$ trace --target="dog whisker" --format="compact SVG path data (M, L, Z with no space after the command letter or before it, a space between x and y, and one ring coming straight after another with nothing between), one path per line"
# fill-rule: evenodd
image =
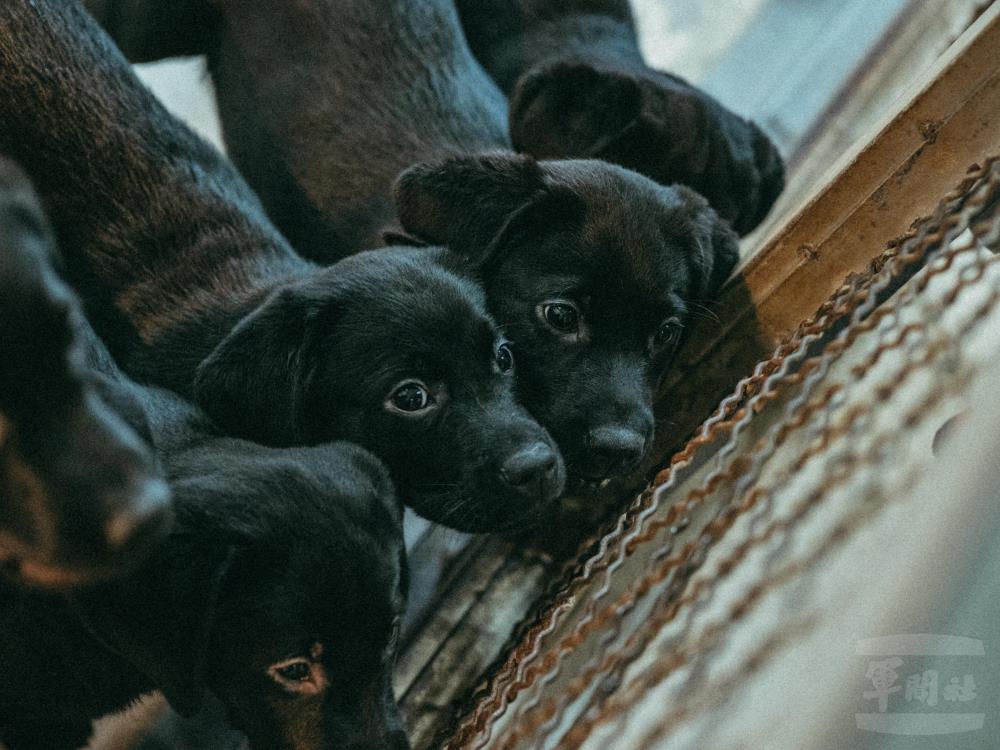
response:
M717 313L710 307L701 303L694 301L688 303L690 307L697 308L694 312L699 317L712 320L717 323L721 324L721 319Z

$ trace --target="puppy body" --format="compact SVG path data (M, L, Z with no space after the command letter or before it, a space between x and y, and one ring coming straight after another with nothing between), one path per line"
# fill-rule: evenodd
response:
M129 72L120 54L103 34L93 32L92 21L73 3L5 3L0 20L0 88L6 105L0 113L0 146L24 165L44 201L74 281L91 294L100 288L127 324L125 330L108 326L109 306L98 309L104 315L95 321L103 332L137 333L139 342L115 337L115 344L148 344L180 323L222 314L258 300L275 281L310 271L266 220L255 196L217 152L172 118Z
M363 8L350 8L351 25L324 25L322 2L293 13L276 13L272 6L250 10L245 3L211 3L195 0L165 5L154 0L88 0L88 7L106 24L132 59L147 60L178 54L208 54L215 79L227 141L233 158L261 194L269 213L300 251L329 263L329 248L356 246L355 223L370 216L353 198L378 185L379 162L387 159L386 146L401 155L418 144L427 159L445 142L453 142L467 151L506 144L506 133L475 115L506 110L506 103L481 82L482 71L464 56L465 44L510 99L510 126L516 150L542 158L600 158L639 172L663 184L683 183L699 191L743 235L762 221L784 185L782 158L763 132L681 78L649 68L643 61L628 0L459 0L435 4L402 4L379 19L362 19ZM434 92L430 140L416 107L395 105ZM404 54L415 44L409 65L382 52L384 44ZM331 90L322 70L353 84ZM408 136L390 143L395 123L405 123ZM457 7L465 37L456 38L452 4ZM364 129L349 127L354 113L361 111ZM344 144L335 163L330 157L330 143ZM324 155L317 168L309 166L317 147ZM448 124L460 126L442 139ZM346 35L360 33L364 46ZM374 101L369 95L373 86L380 90ZM433 60L433 69L417 61Z
M391 183L403 167L426 159L510 147L506 124L507 100L469 52L460 31L453 2L350 2L340 5L321 2L301 4L293 10L265 2L190 0L167 7L155 0L87 0L86 5L131 59L140 61L181 54L208 54L229 155L262 199L270 216L300 253L327 264L361 248L381 247L383 229L395 222L390 196ZM328 76L332 70L340 83L332 86Z
M351 251L382 246L381 230L396 223L390 197L392 181L404 166L430 159L510 147L506 124L507 101L466 47L452 2L350 1L343 3L314 2L277 10L271 2L216 2L220 20L216 44L209 48L209 66L217 86L219 108L229 155L262 197L269 213L299 252L325 263L338 259L329 250Z
M136 400L115 382L103 377L85 359L85 326L78 300L55 271L49 231L26 176L12 163L0 157L0 340L4 341L0 361L0 554L5 573L35 586L67 587L126 571L162 537L169 520L168 490L151 448L145 416Z
M228 162L169 115L139 83L118 51L76 2L14 0L0 6L0 95L7 104L0 112L0 146L25 162L52 214L56 232L78 284L91 292L94 318L131 376L172 389L199 402L226 432L276 446L307 445L341 439L354 441L385 457L406 500L428 517L472 531L497 529L533 520L563 488L563 468L549 437L513 399L513 379L499 332L475 283L436 262L434 254L405 248L357 256L325 270L299 258L266 218L257 200Z
M104 380L104 392L129 405L159 455L171 487L176 522L171 534L136 568L113 582L77 587L72 595L39 591L0 580L0 742L12 750L72 750L86 744L93 719L122 708L146 692L159 688L177 711L188 714L198 709L204 689L218 695L234 725L246 732L254 750L329 750L359 744L380 750L408 748L391 690L390 674L407 584L400 512L386 468L366 451L348 444L278 449L220 436L204 414L169 391L137 385L124 377L83 317L77 316L74 342L79 363ZM22 175L18 220L37 230L37 250L48 259L55 255L40 209ZM0 212L0 227L10 223L9 212Z

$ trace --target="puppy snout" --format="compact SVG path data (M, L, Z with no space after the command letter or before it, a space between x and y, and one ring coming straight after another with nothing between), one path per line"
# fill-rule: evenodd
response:
M605 426L591 429L587 437L587 443L590 453L600 469L602 475L615 475L623 473L635 467L644 455L646 447L646 438L634 429L620 426Z
M526 492L536 491L547 498L550 494L550 487L556 483L557 479L558 458L554 450L546 442L538 441L516 452L505 460L500 469L500 476L507 485Z

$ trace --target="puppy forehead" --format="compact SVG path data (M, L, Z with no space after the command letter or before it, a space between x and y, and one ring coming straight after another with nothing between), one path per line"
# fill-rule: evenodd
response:
M353 352L359 361L378 362L387 365L404 359L458 365L465 361L477 362L490 353L500 333L486 307L485 294L478 284L438 265L422 250L403 251L381 250L394 261L383 266L385 273L357 285L357 293L350 295L339 326L342 350Z
M338 531L342 537L337 543L330 542L324 547L305 542L295 550L275 593L283 605L271 615L280 623L292 619L296 623L287 623L312 632L328 643L346 639L352 641L359 635L367 637L377 652L386 645L396 619L402 611L404 604L401 540L388 539L357 526L345 526Z
M598 162L577 160L560 164L560 179L573 190L585 207L582 223L577 230L571 254L579 263L581 272L606 291L626 291L652 304L662 304L672 299L673 291L687 288L689 272L684 252L688 252L692 236L685 214L688 210L681 195L642 176L616 166Z

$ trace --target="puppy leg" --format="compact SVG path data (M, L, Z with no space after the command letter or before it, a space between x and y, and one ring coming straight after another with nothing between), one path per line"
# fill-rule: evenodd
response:
M620 63L643 64L628 0L455 0L465 34L472 52L504 91L509 94L513 91L520 77L545 59L597 54L610 57Z
M761 222L784 187L783 163L774 145L756 125L731 112L714 99L678 77L650 69L643 61L627 0L456 0L471 50L510 98L510 127L515 148L540 158L599 158L633 169L663 184L682 183L702 192L721 216L743 235Z
M131 62L149 62L164 58L205 54L214 46L219 30L219 18L213 6L204 0L84 0L84 6L105 29Z

